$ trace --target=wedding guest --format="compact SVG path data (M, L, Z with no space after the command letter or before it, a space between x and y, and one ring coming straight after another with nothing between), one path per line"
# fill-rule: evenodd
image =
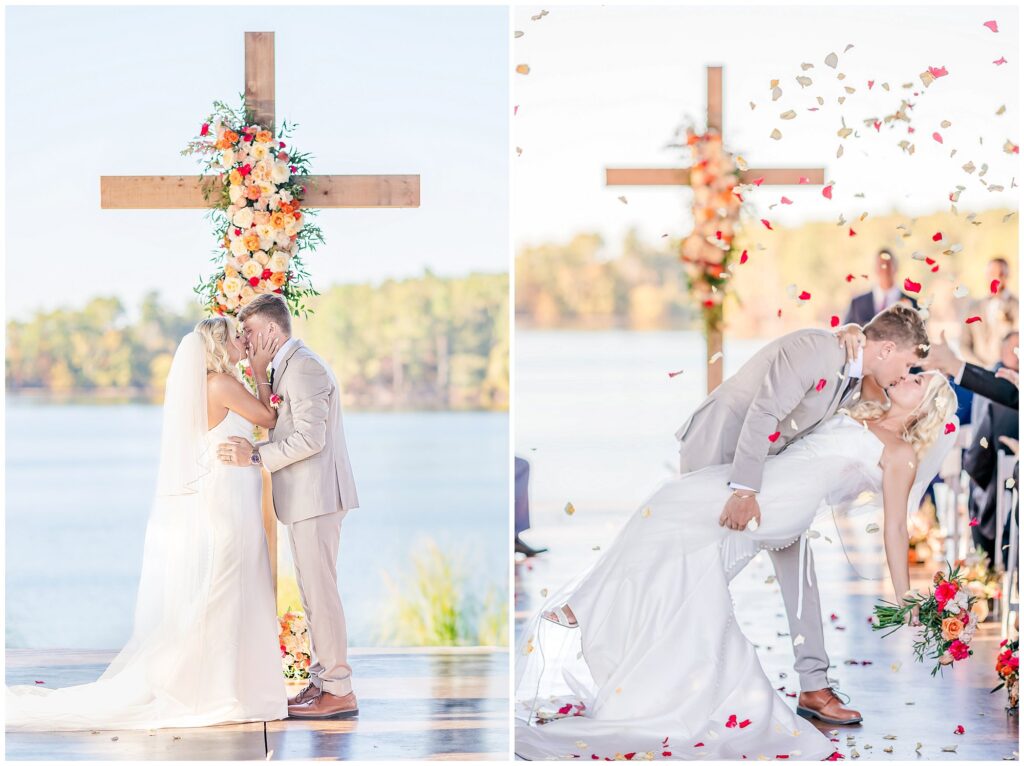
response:
M1011 331L1017 329L1019 316L1018 297L1011 292L1008 286L1009 264L1005 258L997 257L988 262L986 273L986 285L990 292L986 297L968 302L961 320L960 351L966 361L981 367L992 368L1001 357L1000 347L1002 339ZM977 316L982 320L967 324L966 319Z
M884 248L879 250L875 257L875 277L876 283L872 289L853 298L846 313L844 324L855 323L864 327L874 316L898 302L907 303L916 309L918 304L913 297L903 292L898 283L898 258L888 249Z
M1016 385L1011 379L1016 377L1016 372L1007 368L1002 368L997 373L966 361L950 347L942 330L940 341L933 341L930 346L928 355L922 362L922 368L929 370L938 370L952 378L956 384L1016 411L1019 407L1019 391Z
M519 534L530 528L529 513L529 497L528 493L529 475L529 462L517 456L514 460L515 468L515 553L523 553L526 557L531 557L546 551L546 548L533 548L521 540Z

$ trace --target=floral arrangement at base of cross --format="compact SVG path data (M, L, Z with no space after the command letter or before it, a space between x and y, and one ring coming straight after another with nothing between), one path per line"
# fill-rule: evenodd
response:
M311 660L308 631L304 613L289 610L279 617L279 640L283 663L284 676L289 679L308 679Z
M874 630L889 630L886 636L905 626L912 611L916 606L921 627L921 636L912 644L917 662L924 662L925 655L937 661L930 674L934 676L946 666L969 657L973 652L970 647L979 619L971 610L978 597L969 595L965 582L958 569L947 564L947 575L937 571L933 579L934 588L926 595L911 592L904 596L902 606L885 601L874 607Z
M997 657L995 667L997 673L1001 679L1001 683L990 691L993 693L1005 687L1007 691L1007 709L1012 710L1018 709L1019 697L1019 658L1018 654L1019 640L1009 641L1005 640L999 645L1003 649Z
M699 302L706 333L722 332L724 320L723 301L725 297L730 267L736 256L734 241L737 232L742 199L735 191L741 180L737 161L723 148L721 137L717 132L698 133L691 127L678 131L683 134L671 146L688 148L691 158L689 181L693 194L694 231L680 243L680 257L684 265L690 295Z
M212 260L216 265L214 273L195 288L211 313L234 315L258 294L277 293L285 297L292 315L309 314L303 299L315 294L300 254L324 242L321 230L308 220L313 213L302 209L311 156L289 147L285 140L296 126L283 122L280 130L255 123L253 114L245 108L244 103L236 109L218 101L200 129L198 137L188 142L181 155L199 157L206 180L202 190L212 209L207 213L214 226L218 248Z

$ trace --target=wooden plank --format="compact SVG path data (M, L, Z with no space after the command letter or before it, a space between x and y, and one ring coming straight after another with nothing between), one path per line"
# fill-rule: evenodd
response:
M420 201L419 175L332 175L309 177L305 202L308 207L353 208L387 207L392 208L419 207ZM202 209L210 207L202 192L203 177L198 176L102 176L100 180L101 209Z
M824 184L824 168L760 168L751 169L741 172L740 179L742 183L751 183L759 178L763 178L762 185L799 185L800 177L806 177L809 181L803 185L811 186Z
M689 170L685 168L606 168L606 185L613 186L620 186L624 185L641 186L689 185Z
M715 67L709 66L707 70L707 127L709 131L713 130L723 136L723 101L722 78L722 66Z
M256 123L271 130L275 120L275 61L274 32L245 32L245 101L248 108L254 112Z

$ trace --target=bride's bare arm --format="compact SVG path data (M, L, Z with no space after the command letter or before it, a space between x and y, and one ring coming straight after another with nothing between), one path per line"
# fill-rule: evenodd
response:
M262 427L273 428L276 424L277 412L270 404L254 397L246 388L243 383L233 376L226 373L217 373L210 376L208 380L208 396L212 403L237 413L254 424Z
M901 440L895 439L886 445L882 458L883 477L882 482L884 517L884 544L887 562L896 598L896 603L900 603L910 587L909 579L907 505L916 474L917 460L912 446Z

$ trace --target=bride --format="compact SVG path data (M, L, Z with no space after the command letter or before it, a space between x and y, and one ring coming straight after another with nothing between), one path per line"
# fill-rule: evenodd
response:
M6 689L7 730L155 729L287 718L286 689L282 675L270 565L261 512L261 473L257 467L238 468L219 462L214 454L215 446L233 436L251 438L254 425L273 427L277 412L248 393L237 372L237 364L248 352L229 318L215 317L201 321L182 339L175 353L166 384L158 481L148 524L132 636L97 682L58 689L18 686ZM277 344L259 342L247 354L258 381L267 384L266 371Z
M944 425L955 417L956 397L940 373L908 375L886 392L866 377L859 402L765 462L760 525L733 532L717 523L728 493L728 465L710 467L666 480L641 504L597 562L575 581L555 593L524 628L517 652L516 753L525 759L637 759L658 758L724 760L775 758L821 760L835 751L829 739L788 707L769 681L753 647L738 627L727 583L759 550L806 544L804 535L822 506L848 504L864 492L875 493L883 508L886 558L897 601L908 591L907 512L916 505L953 441Z

